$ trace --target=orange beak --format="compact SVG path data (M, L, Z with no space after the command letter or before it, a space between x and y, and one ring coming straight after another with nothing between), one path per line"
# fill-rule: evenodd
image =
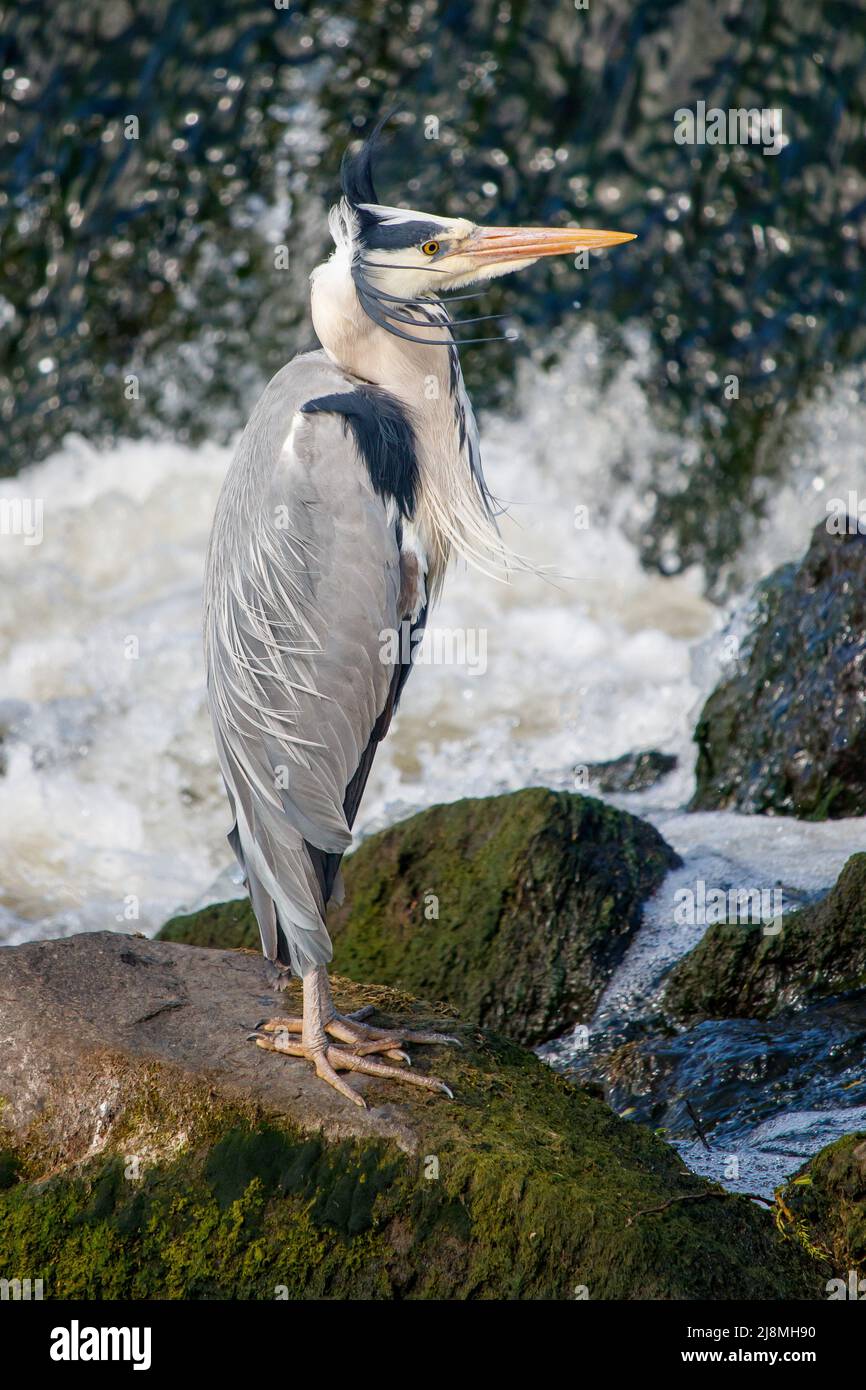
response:
M583 228L490 227L476 229L454 254L470 255L476 259L498 261L530 259L559 254L574 254L583 250L592 250L620 244L635 239L635 234Z

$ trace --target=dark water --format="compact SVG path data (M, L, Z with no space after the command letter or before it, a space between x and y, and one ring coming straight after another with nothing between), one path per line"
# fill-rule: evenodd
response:
M11 472L52 450L70 430L94 440L158 431L193 440L236 430L265 379L308 339L307 274L326 249L323 209L335 197L338 160L347 138L399 98L406 111L382 162L379 191L389 200L508 223L578 219L640 233L626 253L595 257L579 288L580 311L603 327L611 365L635 322L648 328L656 353L650 387L654 408L680 442L655 462L651 520L639 536L645 561L671 572L699 558L716 584L756 516L772 507L772 487L796 445L785 429L792 410L831 375L865 355L862 255L866 232L866 17L862 3L671 0L572 3L295 3L283 10L259 0L63 0L51 6L21 0L5 7L3 32L0 354L1 470ZM554 357L575 326L575 271L563 265L535 268L532 284L500 283L488 297L522 328L522 346L468 351L464 368L478 402L507 401L516 356ZM721 107L779 107L788 143L775 158L755 146L677 145L672 112L700 100ZM622 476L647 443L623 438ZM725 401L722 382L732 372L740 379L740 399ZM274 270L274 244L290 248L290 270ZM124 378L140 379L140 399L125 399ZM124 139L124 120L137 116L139 139Z
M691 1167L736 1189L768 1195L818 1149L866 1124L866 990L797 1011L792 1009L771 1020L705 1021L683 1032L659 1031L659 1020L648 1013L608 1019L591 1033L591 1044L584 1051L564 1040L545 1049L552 1064L581 1084L597 1087L616 1112L653 1128L681 1151Z

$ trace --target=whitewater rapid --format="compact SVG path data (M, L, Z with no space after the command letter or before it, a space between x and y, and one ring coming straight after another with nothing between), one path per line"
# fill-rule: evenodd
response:
M41 500L44 535L37 546L11 534L0 537L0 844L0 940L10 942L107 926L151 932L173 911L226 889L228 818L205 707L200 615L203 560L212 511L232 449L211 444L192 448L165 440L122 442L102 451L72 437L60 453L0 485L0 498ZM646 341L634 334L631 356L606 378L593 329L585 327L558 366L545 372L529 360L520 369L513 408L481 422L487 480L509 510L502 527L509 543L548 575L515 574L509 585L457 566L433 623L438 630L469 632L468 657L463 664L427 664L414 675L392 734L378 755L357 829L361 835L427 804L537 784L575 786L575 768L649 746L678 754L681 768L660 787L628 803L657 820L682 806L692 786L690 733L700 702L719 675L725 614L706 600L698 568L672 579L641 569L636 539L651 509L652 463L667 446L650 414L645 384L652 366ZM743 585L804 549L825 493L859 444L847 400L816 403L804 437L815 442L776 499L773 518L743 556ZM739 817L724 816L707 836L723 844L792 845L791 883L828 887L845 851L829 852L826 829L779 822L735 828ZM704 821L682 816L664 828L674 845ZM846 847L861 831L833 830Z

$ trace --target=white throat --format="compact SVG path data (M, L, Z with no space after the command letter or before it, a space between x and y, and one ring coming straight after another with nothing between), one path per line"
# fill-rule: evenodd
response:
M314 329L329 358L353 377L388 390L405 405L415 429L418 453L419 485L414 531L426 565L428 599L436 598L453 551L463 556L470 564L500 575L507 569L507 557L495 525L488 516L473 469L479 469L477 428L463 382L456 350L438 344L449 335L447 317L429 326L420 322L407 331L433 342L412 342L391 333L369 318L361 305L352 276L352 231L335 209L330 224L337 245L332 257L311 275L311 304Z

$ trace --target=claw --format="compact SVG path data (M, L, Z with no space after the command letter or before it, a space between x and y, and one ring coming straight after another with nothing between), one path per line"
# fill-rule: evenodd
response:
M311 1058L314 1062L316 1073L319 1077L329 1083L335 1089L361 1108L367 1108L364 1098L344 1082L337 1074L336 1070L331 1064L330 1049L326 1052L322 1051L314 1053Z
M363 1021L376 1011L372 1004L347 1015L338 1014L331 1001L326 973L304 977L305 1017L316 1020L315 1031L306 1034L302 1018L285 1016L262 1020L247 1037L264 1050L304 1059L312 1063L318 1076L356 1106L366 1108L365 1099L338 1075L338 1071L355 1071L372 1077L394 1079L455 1098L451 1089L437 1078L411 1071L411 1058L404 1048L405 1043L462 1045L457 1037L434 1032L378 1028ZM403 1065L389 1065L383 1058Z

